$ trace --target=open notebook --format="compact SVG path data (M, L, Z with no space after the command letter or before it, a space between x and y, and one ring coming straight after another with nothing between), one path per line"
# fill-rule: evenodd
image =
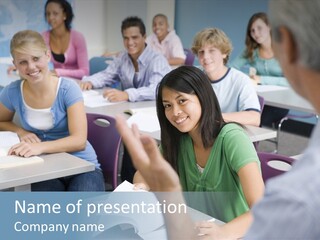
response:
M128 125L131 127L132 124L137 124L139 130L146 132L151 132L160 131L160 126L157 115L156 111L156 107L147 107L143 108L134 108L126 110L124 112L132 116L127 120Z
M138 239L137 235L143 239L161 239L165 240L167 239L164 219L162 213L150 211L154 210L159 202L153 192L138 192L133 190L133 186L130 182L125 181L114 190L105 201L112 206L124 206L128 207L125 212L120 211L116 213L109 213L106 215L101 215L100 221L104 223L106 230L98 235L97 239ZM145 212L140 209L140 212L136 212L138 206L142 207L142 202L144 207ZM136 211L131 212L129 211L130 207Z
M0 131L0 168L7 168L19 166L36 163L40 163L44 161L43 160L42 158L37 156L33 156L28 158L16 156L12 155L8 156L8 152L11 146L12 146L20 142L19 138L16 133L7 131Z
M87 107L93 108L98 107L110 105L113 105L121 103L122 102L111 102L107 100L109 99L104 98L102 94L97 91L93 90L87 90L82 92L84 100L84 105Z

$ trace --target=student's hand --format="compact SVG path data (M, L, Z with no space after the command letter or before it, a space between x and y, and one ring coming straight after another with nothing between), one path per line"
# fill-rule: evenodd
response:
M79 82L79 87L80 85L81 90L90 90L94 87L93 86L91 82L81 82L83 81Z
M56 70L52 69L51 72L53 76L55 76L59 77L58 72L57 74Z
M196 228L198 233L198 237L197 239L205 240L218 239L226 239L224 240L233 239L238 239L233 236L228 236L228 234L223 231L223 227L219 226L213 222L207 221L202 221L197 223L196 224Z
M120 52L106 52L101 55L104 57L116 57L122 52L118 51Z
M150 190L149 186L145 185L147 184L141 183L135 183L134 186L133 190L139 191L143 190L148 191Z
M12 66L9 66L7 70L7 74L10 74L14 71L16 71L16 67L14 65L10 65Z
M256 85L258 85L261 81L261 80L260 76L256 75L252 75L251 77L250 75L252 82Z
M145 135L140 134L137 126L134 123L131 130L127 124L125 119L121 116L117 115L116 118L116 126L129 152L132 159L134 165L149 186L151 191L168 192L174 192L181 191L181 187L179 181L178 175L166 160L162 156L159 150L155 141L152 137Z
M128 101L129 99L129 97L127 92L118 90L113 88L109 88L103 92L103 97L107 99L111 102Z
M14 155L24 157L29 157L37 155L40 155L42 152L41 148L39 143L31 143L21 142L17 144L12 146L9 150L8 153L8 155Z
M22 131L17 133L19 137L21 142L32 143L37 143L41 142L41 141L36 134L35 134L31 132L26 131Z

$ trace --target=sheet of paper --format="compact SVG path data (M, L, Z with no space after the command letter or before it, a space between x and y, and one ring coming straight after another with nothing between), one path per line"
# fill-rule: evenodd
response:
M99 92L94 90L83 90L82 93L83 97L86 98L91 96L95 96L99 95Z
M17 134L13 132L7 131L0 131L0 147L4 148L8 148L20 142L20 140Z
M44 161L41 157L35 156L27 158L11 155L9 156L0 156L0 169L3 168L8 168L20 166L37 163L40 163Z
M92 90L88 90L90 91L83 91L84 103L85 106L91 108L104 106L109 105L113 105L121 103L122 102L109 102L108 99L104 98L101 93L100 95L99 92Z
M134 191L133 188L133 184L125 180L126 181L124 181L120 184L118 185L116 189L114 189L114 192L127 192Z
M153 115L146 113L137 112L137 113L131 116L127 121L128 125L131 127L133 123L138 125L139 130L146 132L151 132L160 131L160 126L157 115Z
M137 108L133 108L123 111L126 113L128 113L132 115L138 113L138 112L148 114L153 116L157 116L156 108L155 106L153 107Z
M115 192L127 192L140 191L147 192L144 190L134 190L134 185L131 183L125 180L125 182L124 180L121 184L120 183L114 191Z

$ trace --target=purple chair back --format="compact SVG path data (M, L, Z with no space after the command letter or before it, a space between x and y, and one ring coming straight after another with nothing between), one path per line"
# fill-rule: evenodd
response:
M193 66L194 60L195 60L195 56L190 49L188 49L184 48L184 53L186 54L185 65L189 66Z
M91 144L95 150L99 163L100 161L101 166L106 182L110 183L111 182L113 189L117 187L118 183L118 160L119 152L120 148L121 138L115 126L116 124L115 119L109 116L98 114L87 113L88 133L88 140Z
M291 165L294 163L295 159L291 158L290 157L274 153L261 152L257 152L261 165L262 176L265 183L268 179L277 176L287 171L285 171L278 169L274 168L267 163L274 160L276 161L279 161L284 162L290 165Z
M262 114L264 108L265 102L264 98L263 97L258 95L259 103L260 103L261 113Z

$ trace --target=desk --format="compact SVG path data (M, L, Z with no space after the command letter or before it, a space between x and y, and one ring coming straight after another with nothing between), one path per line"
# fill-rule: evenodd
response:
M56 153L54 154L48 154L41 156L44 160L44 163L39 163L16 167L3 169L0 169L0 189L10 188L14 187L15 191L31 191L31 184L37 182L63 177L77 174L92 171L96 168L93 164L67 153Z
M272 89L269 91L264 87L269 87L267 86L258 86L257 89L257 93L264 98L265 102L265 104L270 106L288 109L304 112L316 114L315 110L311 104L306 100L297 94L294 90L290 88L286 88Z
M99 107L93 108L86 107L86 112L89 113L104 114L109 115L114 117L117 114L122 114L128 118L129 116L128 114L122 113L126 110L132 108L142 108L156 106L155 101L145 101L141 102L123 102L118 104ZM277 134L277 132L273 130L258 127L252 126L246 126L246 131L250 138L252 142L262 141L263 140L276 138ZM150 133L151 132L145 133L151 136L156 140L160 140L160 131L157 131Z

